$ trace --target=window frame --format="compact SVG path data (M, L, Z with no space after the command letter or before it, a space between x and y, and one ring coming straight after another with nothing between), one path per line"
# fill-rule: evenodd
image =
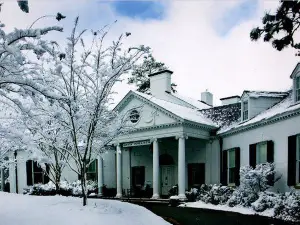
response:
M300 102L300 75L298 76L296 76L295 79L295 102Z
M263 164L268 162L268 146L267 141L265 141L257 143L255 147L256 147L255 152L256 150L256 160L255 158L256 165ZM265 159L262 163L260 158L258 162L258 157L260 157L261 156L260 151L261 150L260 147L261 146L264 145L265 147Z
M139 110L135 109L132 109L129 114L129 119L131 123L135 124L139 122L141 115L140 117L140 113Z
M31 163L31 169L32 183L33 185L38 184L46 184L45 181L45 176L47 176L47 175L38 163L37 161L31 160L30 159ZM41 176L42 183L36 182L34 181L39 179L35 179L36 177L34 176L39 175ZM35 163L36 165L36 166L40 168L42 170L37 172L35 170ZM47 167L47 164L46 165Z
M235 177L233 177L233 182L230 182L230 169L234 169L235 172L236 166L236 149L234 148L227 150L227 182L228 186L233 186L237 185L235 183ZM230 152L233 152L234 160L234 165L232 168L230 165Z
M87 175L87 180L91 180L91 179L88 179L89 176L90 178L90 175L93 175L95 178L96 179L91 181L93 181L97 182L98 180L98 171L97 164L98 166L97 159L93 159L95 160L92 160L87 169L86 173ZM93 171L91 171L91 167L94 166L95 168L95 170ZM93 165L94 164L96 165Z
M249 118L249 101L248 99L243 101L242 100L243 109L242 113L243 121L248 120ZM245 116L246 114L247 116L247 117ZM246 104L246 108L245 106Z

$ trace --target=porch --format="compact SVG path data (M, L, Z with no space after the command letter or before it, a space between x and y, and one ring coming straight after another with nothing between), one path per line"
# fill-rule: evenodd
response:
M181 200L186 200L185 191L193 187L198 187L202 184L206 183L210 183L210 179L211 165L208 161L211 154L207 154L207 150L210 150L211 143L207 140L202 138L189 137L185 134L171 137L153 138L144 140L118 143L115 145L116 149L116 189L116 197L124 199L128 198L147 199L165 199L172 195L178 195ZM101 178L99 185L101 186ZM177 185L177 188L172 188ZM105 194L100 192L100 195Z

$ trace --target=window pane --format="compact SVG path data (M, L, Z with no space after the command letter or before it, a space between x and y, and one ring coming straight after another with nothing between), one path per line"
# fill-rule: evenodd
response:
M300 77L299 75L296 79L296 88L299 89L300 87Z
M228 153L229 154L228 157L229 161L228 162L228 167L231 168L235 167L235 150L229 150Z
M230 168L229 171L229 183L235 183L235 168Z
M41 167L39 166L41 165L37 165L39 164L35 161L34 163L33 161L33 172L38 172L42 173L43 171Z
M39 173L34 173L34 184L43 183L43 173L37 172Z
M97 174L95 173L87 173L87 180L97 181Z
M265 143L260 143L262 144L258 144L256 148L256 162L257 164L266 163L267 161L267 144Z
M92 161L94 162L91 162L87 170L87 172L91 172L95 173L96 171L96 160Z

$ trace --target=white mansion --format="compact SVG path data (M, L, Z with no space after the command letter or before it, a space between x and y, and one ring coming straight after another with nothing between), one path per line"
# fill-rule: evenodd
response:
M234 96L221 99L222 106L213 107L212 94L208 92L203 92L200 100L190 99L171 92L171 71L167 70L150 75L150 87L151 95L130 91L119 103L115 109L120 112L128 111L132 113L131 120L136 129L129 134L118 137L115 145L117 151L112 151L99 156L89 171L89 177L98 181L99 187L105 186L111 188L116 188L117 197L121 197L128 189L149 185L153 191L152 198L159 198L168 194L168 192L174 185L178 184L178 193L180 198L185 199L185 190L204 184L221 183L225 185L239 185L239 166L249 165L253 166L266 162L274 162L277 170L282 176L274 188L275 191L286 191L291 188L297 188L300 183L300 64L298 64L290 76L293 83L293 89L287 92L244 91L241 96ZM23 188L38 182L46 182L36 166L32 161L20 162L17 167L10 168L10 191L22 193ZM64 169L62 178L71 181L77 180L77 175L70 170Z

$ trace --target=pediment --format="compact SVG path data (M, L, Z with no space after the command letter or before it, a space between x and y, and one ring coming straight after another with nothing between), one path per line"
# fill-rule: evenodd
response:
M177 117L172 115L166 112L160 107L154 104L149 101L142 98L140 98L133 93L129 93L129 94L125 96L120 105L118 105L118 111L121 113L129 113L129 115L134 110L138 111L138 116L133 116L133 118L131 122L134 127L137 128L149 127L162 125L167 124L171 124L179 121L181 119L175 118ZM132 114L135 115L137 114Z

